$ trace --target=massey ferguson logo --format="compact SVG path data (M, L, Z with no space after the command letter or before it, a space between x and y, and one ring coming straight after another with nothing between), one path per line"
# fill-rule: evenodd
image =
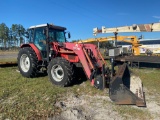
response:
M73 49L76 50L80 50L80 47L79 49L78 44L75 44L75 46L73 46Z

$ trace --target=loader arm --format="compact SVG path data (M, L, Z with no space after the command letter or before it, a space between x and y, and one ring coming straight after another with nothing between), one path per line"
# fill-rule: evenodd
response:
M65 43L65 48L69 50L74 52L78 57L79 61L82 65L85 73L88 79L90 79L91 83L91 85L95 86L96 87L99 89L104 89L105 85L104 86L105 82L103 77L105 76L103 72L103 66L107 63L104 60L104 59L99 51L99 50L96 45L90 44L81 44L69 43ZM101 76L101 78L96 84L95 82L95 78L96 80L97 76ZM101 85L97 84L98 82L102 84Z

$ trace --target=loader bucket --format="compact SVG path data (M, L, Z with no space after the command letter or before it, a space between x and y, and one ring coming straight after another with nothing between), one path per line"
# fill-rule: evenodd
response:
M141 79L139 77L133 76L130 75L129 69L126 63L124 63L124 64L120 66L118 71L117 73L110 82L109 87L109 95L112 101L116 103L116 104L127 105L135 105L139 106L144 107L146 106L145 99L143 91Z

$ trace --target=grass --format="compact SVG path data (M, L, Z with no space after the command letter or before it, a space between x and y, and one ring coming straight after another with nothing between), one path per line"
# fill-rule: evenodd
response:
M119 105L113 107L114 111L117 111L122 117L123 115L123 118L127 120L132 118L133 119L137 119L144 120L149 119L147 120L152 119L153 119L150 113L146 110L144 108L140 109L135 108L131 106L127 106L123 105L125 106Z
M17 67L12 67L10 68L1 68L0 78L1 82L0 87L1 91L0 92L0 98L1 102L0 107L0 113L3 113L3 118L10 118L14 119L21 118L29 119L32 117L42 117L49 116L55 113L54 103L60 96L66 92L66 90L65 89L60 87L54 86L49 82L47 77L35 78L36 79L25 78L21 76L18 72L16 72Z
M75 94L79 95L83 93L89 94L92 95L96 94L103 93L102 91L98 91L95 87L91 87L89 81L84 84L80 85L75 85L71 87L65 87L65 88L52 85L47 76L43 77L35 78L25 78L21 76L19 72L16 71L18 67L9 67L7 68L0 68L0 97L0 116L2 116L2 119L10 118L13 119L31 119L35 118L39 119L40 118L52 116L58 113L60 111L54 105L56 102L68 93L72 92Z
M89 81L86 81L81 84L77 84L70 87L65 87L65 88L52 85L47 76L35 78L25 78L21 76L19 72L16 71L18 67L8 67L4 68L0 68L0 119L11 119L15 120L20 119L20 120L27 119L45 119L48 117L54 116L55 114L59 114L60 110L59 108L55 107L55 103L63 98L68 93L73 93L76 95L88 95L92 96L97 95L95 94L105 96L106 92L101 91L91 86ZM157 94L156 101L158 102L160 98L158 94L159 94L160 88L159 86L160 78L156 77L159 76L159 70L157 69L135 69L135 68L131 70L143 80L144 87L147 88L147 94L152 95L153 95ZM139 109L129 106L122 106L114 105L114 103L109 103L114 106L113 109L127 119L131 117L128 116L135 116L135 119L152 119L150 114L149 114L147 110L143 109Z

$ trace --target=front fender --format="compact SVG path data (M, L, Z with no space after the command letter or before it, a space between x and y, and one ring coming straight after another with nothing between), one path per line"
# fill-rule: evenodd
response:
M26 47L31 47L33 49L37 56L38 60L38 61L42 60L42 57L40 52L38 48L32 43L28 44L25 44L21 45L21 48Z

